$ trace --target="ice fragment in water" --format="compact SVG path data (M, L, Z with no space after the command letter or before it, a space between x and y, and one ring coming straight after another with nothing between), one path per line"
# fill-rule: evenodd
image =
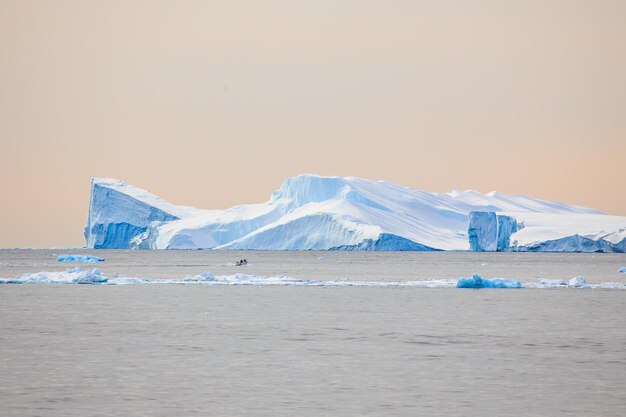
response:
M477 274L473 274L472 277L467 278L463 277L459 278L457 284L457 288L521 288L522 286L520 282L515 280L510 279L498 278L489 279L483 278Z

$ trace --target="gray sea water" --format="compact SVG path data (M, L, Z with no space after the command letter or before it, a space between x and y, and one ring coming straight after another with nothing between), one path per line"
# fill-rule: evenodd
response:
M626 290L578 289L459 289L339 287L265 287L181 285L0 285L0 416L419 416L626 416ZM626 264L625 254L543 254L280 252L146 252L63 250L0 250L0 278L40 271L57 271L77 265L56 263L56 255L74 253L95 254L108 260L96 265L106 274L150 278L179 278L207 271L225 275L241 272L266 276L283 275L299 278L391 281L458 278L472 273L530 281L540 278L567 279L581 275L589 282L626 282L626 275L616 271ZM234 261L246 257L249 265L235 268Z

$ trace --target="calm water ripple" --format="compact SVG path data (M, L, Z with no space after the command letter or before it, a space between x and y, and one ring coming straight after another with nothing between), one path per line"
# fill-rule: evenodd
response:
M276 287L0 285L0 413L1 417L58 416L170 416L175 415L256 416L598 416L623 417L626 406L626 327L626 291L580 290L492 290ZM514 278L515 271L565 271L571 256L537 258L538 264L530 268L528 258L507 257ZM142 276L151 276L153 253L136 252L113 255L109 273L137 261ZM211 264L204 253L190 252L183 255L188 262L160 260L157 270L163 276L185 276L178 265ZM430 278L447 278L447 271L436 275L437 268L445 268L445 254L437 259L437 267L429 266L430 258L408 255L413 261L404 261L401 254L388 254L387 263L420 264ZM587 270L588 279L607 281L616 263L626 265L625 257L599 257L596 276ZM360 253L352 265L355 280L379 277ZM308 272L307 266L291 265L275 254L276 272ZM46 263L49 252L34 252L15 263L30 265ZM472 271L475 262L470 253L465 268L461 268L463 254L450 254L450 267ZM327 255L330 271L341 270L341 255ZM6 265L8 255L0 251L3 273L19 274ZM497 255L480 257L481 262L503 262ZM415 272L403 271L400 278L416 279ZM262 268L270 268L271 255L265 254ZM570 278L554 272L546 278ZM491 275L502 275L505 270L496 267Z

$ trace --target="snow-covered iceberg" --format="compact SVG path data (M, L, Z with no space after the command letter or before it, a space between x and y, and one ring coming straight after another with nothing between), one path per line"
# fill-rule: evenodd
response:
M90 205L85 234L88 248L183 249L364 250L481 250L485 251L534 250L570 251L588 247L572 245L569 237L577 235L599 242L598 250L626 251L626 217L610 216L592 209L495 192L484 194L471 190L446 193L429 193L387 182L348 177L328 177L306 174L288 178L266 203L236 206L225 210L203 210L173 205L146 191L114 179L92 179ZM557 244L547 243L557 239Z

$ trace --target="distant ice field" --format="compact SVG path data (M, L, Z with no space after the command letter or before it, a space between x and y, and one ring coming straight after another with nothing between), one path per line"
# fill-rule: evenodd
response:
M477 274L486 279L500 278L519 281L526 288L581 287L626 289L626 275L619 272L626 264L625 254L512 253L434 252L376 252L280 251L151 251L60 249L37 250L0 250L0 282L29 283L56 283L133 284L159 283L179 284L305 286L417 287L422 288L434 287L454 288L460 278ZM104 259L95 270L81 262L56 262L59 257L87 258L94 255ZM235 267L236 262L245 258L249 264Z

